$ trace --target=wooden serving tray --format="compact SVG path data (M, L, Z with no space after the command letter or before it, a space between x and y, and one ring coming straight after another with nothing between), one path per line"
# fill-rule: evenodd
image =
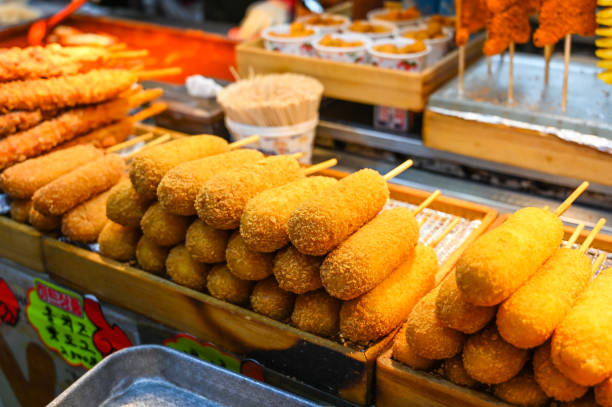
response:
M236 54L238 70L241 76L248 77L250 70L262 74L266 73L289 72L300 73L317 78L324 86L324 95L333 98L375 105L389 106L414 111L421 111L425 108L429 95L449 79L456 75L458 68L458 50L451 52L436 64L418 73L387 69L372 66L324 60L319 58L292 55L266 50L262 39L244 43L236 47ZM466 61L468 65L482 55L482 48L486 36L482 34L475 37L466 47Z
M0 216L0 257L5 257L19 264L39 272L44 272L45 270L42 252L42 245L41 240L42 234L29 225L19 223L9 217Z

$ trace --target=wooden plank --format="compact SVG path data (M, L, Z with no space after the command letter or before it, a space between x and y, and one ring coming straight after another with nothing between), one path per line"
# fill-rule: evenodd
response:
M427 110L425 114L423 132L425 146L450 152L557 175L595 182L605 185L612 185L612 160L609 154L584 146L562 140L550 134L545 134L530 130L483 123L444 115Z
M41 243L41 233L37 231L29 225L19 223L7 217L0 217L0 257L4 257L33 270L40 272L45 272Z

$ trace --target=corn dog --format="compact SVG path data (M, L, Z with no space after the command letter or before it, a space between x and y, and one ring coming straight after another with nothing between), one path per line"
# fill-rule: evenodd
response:
M560 407L599 407L600 405L595 402L594 393L589 391L586 395L579 399L571 402L560 403ZM601 407L607 407L606 405Z
M324 194L305 201L292 212L288 224L288 235L294 246L302 253L316 256L325 255L380 212L384 206L389 196L389 192L385 180L376 171L369 169L363 169L340 180Z
M194 204L199 191L206 181L215 175L224 172L241 165L254 162L265 158L258 150L248 149L240 149L182 163L173 168L165 174L157 188L157 194L160 204L169 212L184 216L195 215L196 211Z
M612 377L597 385L594 389L595 399L597 404L603 407L612 407Z
M588 391L588 387L575 383L563 375L553 364L550 355L550 342L548 341L536 350L533 357L533 367L535 379L547 396L551 397L559 401L573 401L583 396Z
M296 295L281 289L273 276L258 282L254 287L250 297L251 306L255 312L276 320L286 320L291 314L293 310Z
M141 228L144 235L158 245L163 246L172 246L184 241L187 229L191 222L192 218L175 215L165 211L158 202L154 202L147 210L143 216L140 223Z
M218 264L211 269L207 277L207 288L211 295L216 298L225 301L236 304L244 304L248 302L250 297L253 284L251 281L243 280L237 278L231 273L225 264Z
M337 299L331 296L321 289L316 291L309 292L297 296L291 318L292 323L301 330L325 337L331 337L337 334L339 329L339 313L341 302Z
M451 358L447 359L443 362L443 367L444 377L456 384L462 386L469 387L473 387L477 385L477 381L470 377L467 373L463 365L463 360L461 354L458 354Z
M112 188L107 203L106 213L108 218L114 222L127 227L140 227L140 222L144 214L148 207L150 201L141 198L136 192L129 179L125 179Z
M192 257L196 260L205 263L217 263L224 262L226 258L225 254L229 238L231 233L230 231L214 229L207 225L199 219L195 219L186 231L185 244Z
M296 159L289 156L272 156L257 162L243 165L211 178L204 184L198 194L195 205L199 217L210 226L220 229L234 229L240 227L240 219L247 202L257 194L265 190L282 185L302 177L299 164Z
M32 206L32 201L29 199L11 199L10 212L11 218L16 221L22 223L28 223L30 210Z
M561 220L555 215L547 210L532 207L521 209L512 215L499 227L481 236L467 248L458 261L456 269L457 286L466 300L474 305L485 306L497 305L507 298L532 276L547 258L551 256L561 243L563 235L563 226Z
M351 300L369 291L380 283L398 266L409 257L418 240L419 227L411 210L404 208L395 208L381 213L342 243L327 256L321 266L321 278L323 286L329 294L343 300Z
M35 192L33 196L33 203L35 208L44 214L51 215L61 215L94 196L109 189L119 181L125 170L124 160L118 155L110 154L77 168L47 184Z
M141 235L140 230L136 228L126 227L108 220L98 237L98 242L100 249L100 254L118 261L128 261L135 258L136 247Z
M603 271L593 280L568 313L552 335L551 352L552 361L560 372L573 381L584 386L593 386L612 376L612 306L612 267Z
M464 367L469 375L477 381L488 384L497 384L506 382L516 376L521 370L525 364L528 358L528 351L517 348L506 342L501 338L494 325L491 325L481 331L469 337L466 342L463 352L463 359Z
M32 204L31 206L29 216L29 222L33 227L39 231L44 232L49 232L54 231L60 229L62 220L62 216L49 215L45 215L36 210Z
M209 269L207 265L197 262L192 258L184 245L179 245L174 247L170 250L166 259L165 265L168 276L177 284L197 290L202 290L206 285L208 271Z
M160 275L164 273L166 259L168 255L169 249L168 247L159 246L145 236L142 236L137 245L135 254L138 263L143 270Z
M524 370L523 372L506 382L494 385L493 388L493 393L502 400L515 405L524 406L542 406L547 404L548 398L534 379L532 373Z
M337 181L333 178L320 176L314 176L296 180L284 185L261 192L248 201L241 218L240 227L240 233L247 246L253 250L261 252L273 252L287 245L289 238L287 234L287 223L292 211L303 202L310 198L320 194L328 188L334 185Z
M343 303L340 312L340 332L343 337L355 342L366 342L374 340L390 332L406 319L414 305L435 286L435 275L438 269L438 260L433 248L417 244L409 258L401 264L375 288L357 298Z
M405 339L405 332L406 324L404 324L396 336L393 345L392 354L392 358L414 369L423 370L428 370L434 366L436 362L435 360L424 358L415 353Z
M61 229L62 233L75 242L90 243L97 241L99 234L107 221L106 214L106 201L109 195L110 191L106 191L78 205L62 216Z
M239 232L236 231L230 238L227 245L226 254L227 265L230 271L237 277L246 280L260 280L264 279L272 274L273 260L273 254L269 253L261 253L250 250L245 244Z
M30 159L6 169L0 176L0 186L4 192L13 198L20 199L29 199L40 188L63 175L83 165L93 161L103 156L103 151L90 146L77 146L72 148L47 154L37 158Z
M273 273L280 287L285 290L298 294L302 294L307 292L316 290L322 287L319 269L324 257L309 256L301 254L294 246L291 245L279 251L275 256L273 262Z
M222 138L210 135L203 135L180 138L167 143L150 148L137 154L133 159L130 171L130 178L137 193L145 199L155 199L158 185L166 173L173 168L182 163L221 153L227 152L229 147L227 142Z

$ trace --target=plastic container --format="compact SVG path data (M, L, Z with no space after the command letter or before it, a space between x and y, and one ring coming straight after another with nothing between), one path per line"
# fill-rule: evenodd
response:
M401 20L389 20L380 17L383 15L389 13L389 9L382 8L380 9L376 9L372 10L367 13L367 19L373 22L387 22L395 25L396 27L401 28L421 23L422 22L421 15L411 19Z
M262 32L265 48L268 50L295 55L310 56L314 56L314 50L312 44L315 39L319 37L319 31L315 28L309 28L315 32L312 35L300 37L279 37L270 34L273 33L288 33L290 29L290 24L283 24L266 28Z
M322 34L337 33L341 32L347 28L351 23L350 19L346 16L333 14L313 14L301 17L295 20L304 24L307 28L316 29ZM340 23L332 25L310 24L308 22L312 17L331 18L338 20Z
M444 57L450 50L454 34L454 29L445 27L441 29L445 36L443 37L423 40L430 50L430 51L426 59L426 66L432 66ZM404 33L423 30L427 28L426 24L417 26L411 27L406 27L400 30L396 38L405 38Z
M233 141L237 141L241 139L255 135L260 135L258 143L250 145L249 147L256 148L266 154L272 155L285 154L291 154L301 152L305 153L299 161L306 164L310 164L312 155L316 128L319 120L318 117L309 121L290 126L269 127L249 125L236 122L226 117L225 122Z
M334 38L338 38L348 42L357 41L361 42L363 45L352 47L333 47L320 45L319 41L323 38L322 36L316 39L313 45L317 56L323 59L341 62L354 63L368 63L368 58L367 47L371 44L371 40L367 36L360 34L350 34L346 33L342 34L335 34L327 34Z
M373 40L388 38L391 38L397 35L398 29L394 24L384 21L378 21L374 22L366 20L356 20L348 26L344 32L348 34L353 34L364 35ZM356 23L365 23L383 27L387 29L387 31L374 33L375 32L366 32L352 31L352 26Z
M400 47L412 44L416 41L412 39L402 38L397 38L393 39L385 39L376 41L369 45L367 50L369 55L370 63L373 65L384 68L415 72L421 72L426 66L426 60L427 56L430 52L430 47L426 44L426 50L418 53L398 54L380 52L375 50L374 47L387 44L392 44Z

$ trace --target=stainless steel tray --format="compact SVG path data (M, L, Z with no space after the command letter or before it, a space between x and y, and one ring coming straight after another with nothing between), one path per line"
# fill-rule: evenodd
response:
M144 345L125 349L109 356L84 375L50 403L48 407L91 406L117 407L122 406L138 407L143 406L179 406L183 407L208 406L214 407L225 406L317 406L311 402L267 385L165 347L154 345Z

